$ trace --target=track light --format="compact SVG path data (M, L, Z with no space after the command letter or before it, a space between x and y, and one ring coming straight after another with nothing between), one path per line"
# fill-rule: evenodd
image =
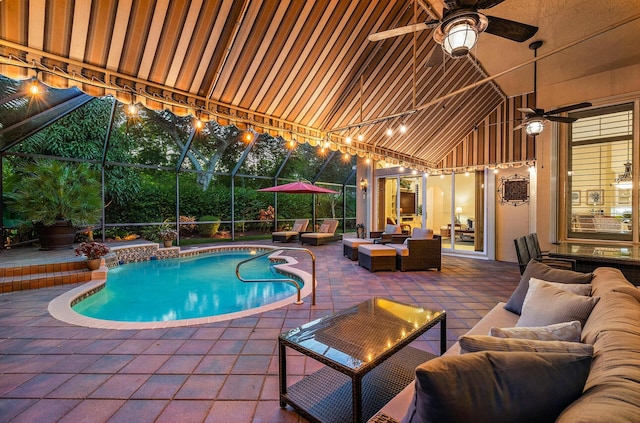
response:
M391 128L387 128L386 133L387 136L392 136L393 134L393 132Z
M406 134L407 129L406 124L405 126L404 121L400 126L399 131L400 129L400 132L404 134L405 132Z

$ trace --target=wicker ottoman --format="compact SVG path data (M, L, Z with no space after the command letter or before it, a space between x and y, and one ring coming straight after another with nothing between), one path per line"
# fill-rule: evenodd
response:
M360 266L367 268L371 273L379 270L389 270L394 271L396 267L396 249L379 244L361 244L358 248L358 261Z
M358 246L364 244L371 244L374 242L371 240L355 238L343 238L343 255L349 258L353 261L358 260Z

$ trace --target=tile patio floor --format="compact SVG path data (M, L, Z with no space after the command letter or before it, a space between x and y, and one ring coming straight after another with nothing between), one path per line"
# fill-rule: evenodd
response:
M342 256L342 243L310 248L317 254L317 306L311 306L309 297L302 306L293 305L245 318L220 323L167 329L122 331L85 328L62 323L51 317L46 310L49 301L76 285L69 285L0 295L0 422L265 422L304 422L291 408L281 409L278 402L278 378L277 337L279 333L321 316L343 309L374 296L384 296L408 303L445 309L447 313L447 336L449 347L498 302L506 300L519 281L518 264L458 258L443 255L443 272L432 271L371 273ZM318 369L318 363L288 350L291 355L287 363L291 382ZM438 349L439 330L430 330L411 345L435 353ZM15 258L16 251L0 253L0 267ZM310 271L310 261L301 258L300 267Z

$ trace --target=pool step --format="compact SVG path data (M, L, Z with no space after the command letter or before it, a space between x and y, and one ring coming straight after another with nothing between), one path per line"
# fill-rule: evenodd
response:
M93 279L104 278L106 273L104 268L94 271L88 270L84 261L72 261L68 262L41 264L36 264L4 268L0 268L0 292L5 293L24 290L56 286L60 285L87 282Z

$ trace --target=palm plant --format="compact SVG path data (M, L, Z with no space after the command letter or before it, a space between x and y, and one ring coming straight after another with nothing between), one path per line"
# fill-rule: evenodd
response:
M60 221L68 221L72 226L79 227L95 224L101 219L101 207L100 184L97 180L95 173L86 164L74 165L64 164L57 161L47 159L29 163L16 170L20 175L14 191L8 194L12 210L28 220L48 226Z

